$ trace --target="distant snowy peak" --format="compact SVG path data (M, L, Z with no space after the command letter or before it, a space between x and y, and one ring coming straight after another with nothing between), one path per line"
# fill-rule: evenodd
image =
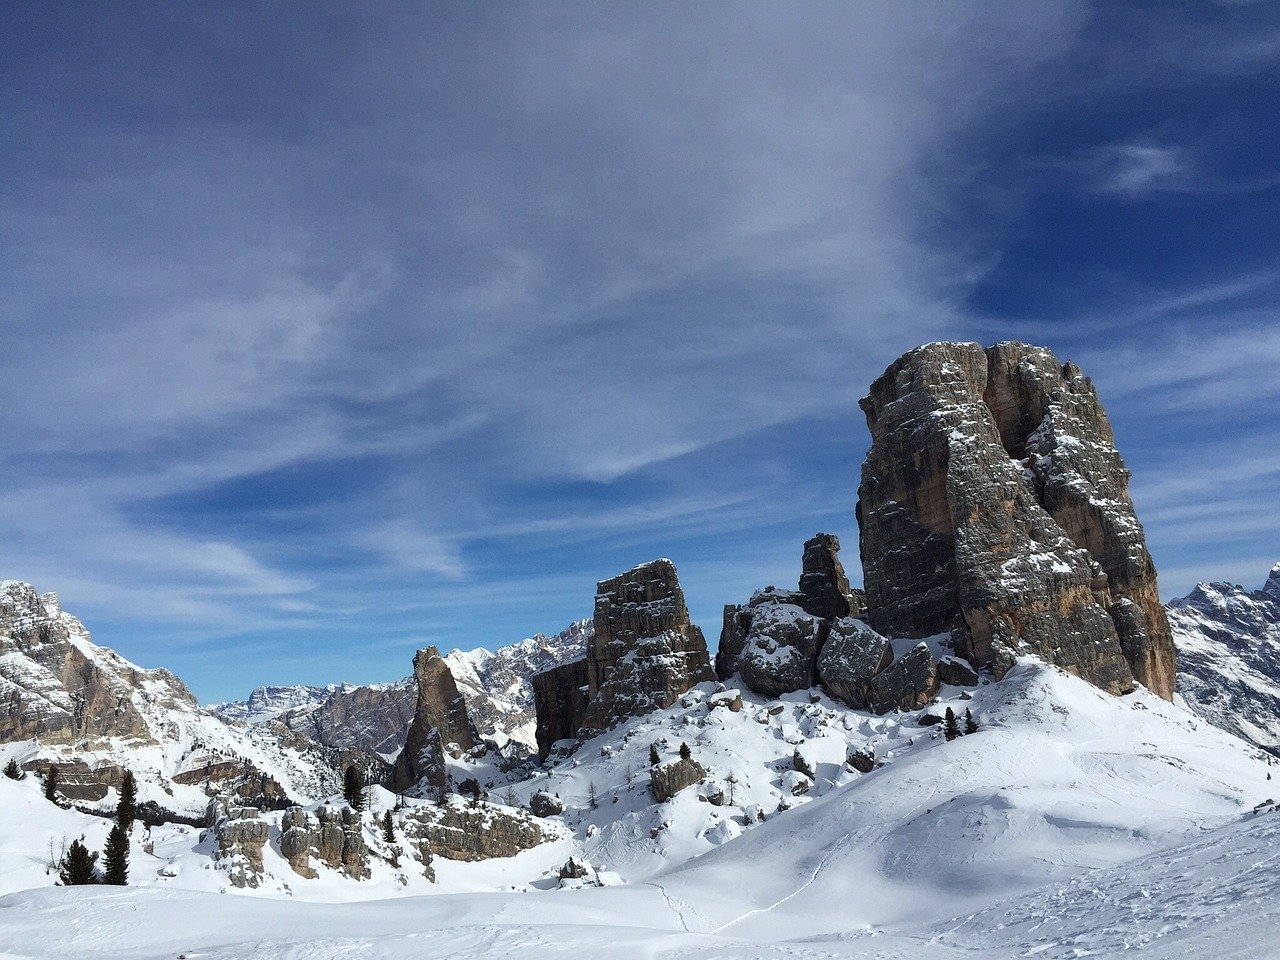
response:
M264 686L254 689L246 700L214 704L208 708L225 720L253 724L275 719L285 712L296 709L316 708L326 700L340 685L330 684L325 686L302 685L284 686Z
M536 674L584 656L587 643L593 633L593 621L584 619L573 623L560 633L550 636L541 633L497 650L477 649L469 651L453 650L444 658L460 691L466 700L471 718L481 736L499 740L514 740L532 749L536 748L535 728L536 720L531 678Z
M1251 591L1231 583L1201 583L1188 595L1171 602L1167 609L1179 659L1178 691L1192 709L1216 725L1275 752L1280 749L1280 564L1275 564L1262 590Z
M412 676L389 683L359 685L343 683L324 686L278 686L256 688L247 700L218 704L212 708L221 718L256 726L273 720L327 747L363 750L390 758L400 751L414 713L417 690ZM578 620L556 635L539 634L498 649L453 650L444 658L465 701L471 718L481 736L503 742L513 740L533 750L535 722L531 676L565 662L582 657L593 629L591 620Z

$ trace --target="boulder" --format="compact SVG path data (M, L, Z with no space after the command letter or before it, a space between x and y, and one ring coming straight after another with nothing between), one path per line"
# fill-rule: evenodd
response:
M696 760L682 758L664 764L656 765L650 768L650 785L655 800L660 803L668 801L680 791L705 779L707 772Z
M443 754L453 745L463 750L470 750L475 742L465 703L458 690L448 666L434 646L417 651L413 660L414 672L418 690L415 714L406 736L405 746L397 757L391 773L390 788L398 792L404 792L424 779L434 787L443 784L445 776Z
M944 684L959 686L976 686L980 680L977 672L968 661L956 656L945 656L938 660L937 668L939 681Z
M939 686L936 662L927 644L920 643L873 678L867 692L869 708L878 713L886 713L893 710L915 710L925 705L936 695Z
M872 679L889 665L892 659L892 650L890 642L859 620L847 616L832 623L828 637L818 657L818 675L824 688L834 697L856 709L866 709L868 702L867 694Z
M827 621L809 614L799 606L785 603L771 603L757 606L752 612L751 627L738 664L738 671L744 683L753 691L768 698L808 688L815 683L815 665L828 630Z
M564 805L561 799L546 791L537 791L530 797L529 806L531 813L540 818L545 818L561 814L564 810Z
M862 401L873 442L863 466L857 511L870 624L883 635L919 638L949 632L958 651L977 666L990 666L998 677L1011 658L1002 650L1033 653L1115 694L1129 691L1137 679L1165 698L1172 696L1174 665L1167 624L1157 598L1155 572L1127 491L1128 476L1092 384L1073 364L1060 365L1049 350L1019 344L934 343L915 349L891 364Z

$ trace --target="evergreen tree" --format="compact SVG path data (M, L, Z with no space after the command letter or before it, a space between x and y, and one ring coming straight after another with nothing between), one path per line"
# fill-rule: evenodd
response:
M589 804L592 809L597 809L599 805L596 786L593 780L589 782Z
M949 706L946 711L945 718L944 734L947 741L951 741L962 735L961 731L953 710Z
M63 886L92 884L96 882L95 871L96 854L90 852L81 840L74 840L60 862L59 878Z
M104 850L104 884L127 885L128 876L129 835L121 824L117 823L110 831Z
M14 780L18 780L22 779L22 773L15 759L10 758L4 769L4 775L9 778Z
M120 790L116 813L117 822L127 834L131 828L136 817L136 781L132 772L126 770L123 777Z
M967 735L977 732L979 728L978 724L970 709L966 708L965 715L964 733Z
M448 805L448 796L452 789L451 776L446 772L444 779L438 787L436 791L436 802L438 806L443 807Z
M382 827L384 838L389 844L394 844L396 840L392 815L390 810L384 812L382 823Z
M656 744L651 744L649 751L649 759L651 766L657 766L660 762L660 756Z
M51 766L47 768L44 786L44 795L46 799L52 802L57 802L57 790L59 783L59 773L56 767Z
M363 780L359 771L353 763L345 769L343 790L344 798L352 810L358 813L364 809L364 787Z
M691 751L687 743L682 741L679 752L680 758L684 760L688 760L691 759Z

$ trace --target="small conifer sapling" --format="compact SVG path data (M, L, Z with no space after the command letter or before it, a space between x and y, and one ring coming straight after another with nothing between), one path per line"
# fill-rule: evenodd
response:
M965 716L964 731L965 735L974 733L979 730L979 726L970 709L966 707Z
M947 741L951 741L962 735L957 719L952 708L948 707L945 714L944 734Z

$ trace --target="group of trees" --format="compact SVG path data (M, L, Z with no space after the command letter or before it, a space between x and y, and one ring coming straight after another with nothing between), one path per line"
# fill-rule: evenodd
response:
M977 732L979 728L978 724L972 714L970 709L966 708L964 715L964 725L962 730L959 722L952 708L948 707L946 711L944 725L944 734L947 741L951 741L961 736Z
M65 886L95 884L128 885L130 832L137 815L136 781L131 771L126 771L121 782L114 822L104 847L102 875L99 881L97 869L98 854L89 850L82 837L72 842L63 855L59 864L59 881ZM51 767L46 777L46 797L57 787L56 768Z
M661 757L656 743L650 745L649 752L649 761L651 766L657 766L661 761ZM691 749L687 742L682 741L679 750L680 759L687 760L691 759Z

